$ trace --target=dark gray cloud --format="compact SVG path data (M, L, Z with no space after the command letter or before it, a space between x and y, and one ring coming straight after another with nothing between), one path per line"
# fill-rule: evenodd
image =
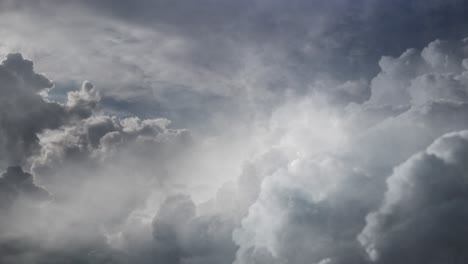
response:
M0 90L1 94L0 105L0 120L1 124L0 131L1 136L0 139L1 166L16 165L23 165L31 155L36 153L39 149L38 142L38 134L47 129L55 129L65 124L84 118L89 117L95 107L96 98L92 86L86 87L87 83L80 92L74 92L69 94L69 99L65 105L61 105L53 102L46 101L39 93L53 87L52 82L44 76L34 72L32 61L23 59L22 54L9 54L0 66Z
M18 199L29 199L32 201L42 201L46 200L49 196L48 192L42 188L35 185L31 174L23 171L21 167L8 167L5 173L1 176L0 181L0 195L2 196L1 201L0 207L3 212L4 217L8 214L7 212L14 204Z
M37 93L43 89L52 87L52 83L45 77L34 72L32 62L23 59L20 54L10 54L2 63L0 67L2 100L1 98L1 110L2 115L1 122L1 149L3 164L8 163L21 164L34 150L38 142L37 133L46 128L52 128L57 127L62 123L65 116L65 112L59 104L48 103L43 100ZM29 109L25 109L20 106L27 104Z

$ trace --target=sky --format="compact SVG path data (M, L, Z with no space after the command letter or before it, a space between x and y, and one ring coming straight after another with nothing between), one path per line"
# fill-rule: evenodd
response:
M468 1L458 0L184 0L0 0L0 263L51 264L59 263L264 264L413 264L468 263L468 227L468 65Z

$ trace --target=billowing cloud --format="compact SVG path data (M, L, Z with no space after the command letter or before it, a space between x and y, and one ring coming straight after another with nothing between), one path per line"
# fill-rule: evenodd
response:
M436 260L462 254L446 244L463 245L463 241L453 240L452 233L438 232L436 228L457 213L458 197L452 205L453 188L463 188L453 183L462 181L465 132L452 133L437 140L422 154L417 154L443 134L467 128L466 82L465 41L434 41L421 51L410 50L397 57L383 57L380 64L381 71L369 84L364 81L351 81L340 85L330 82L316 84L334 86L332 93L316 93L278 106L253 134L260 140L253 158L246 162L238 179L224 184L212 198L205 202L196 201L189 196L198 192L190 177L182 175L192 168L193 151L200 151L187 130L170 128L168 119L148 119L109 116L98 111L100 96L92 84L85 82L80 90L68 93L68 100L63 104L56 104L64 113L65 120L59 125L36 132L38 151L28 156L35 179L53 198L42 206L22 213L37 216L37 223L21 231L28 239L20 241L46 241L45 248L34 248L39 259L55 254L64 254L63 259L79 257L82 251L92 253L84 244L95 245L97 254L104 259L116 257L124 261L180 263L302 263L387 263L409 259L423 262L428 259L413 254L427 249L438 256L428 258ZM361 94L366 90L370 93L367 100L360 98L346 107L335 102L336 91L346 91L347 95ZM30 231L51 220L43 214L60 213L53 221L56 228L47 230L53 237ZM447 184L440 178L445 188L434 190L424 182L425 177L440 177L449 174ZM21 247L13 259L23 259L28 250ZM426 210L435 214L432 221L426 220ZM425 202L437 198L441 206ZM406 251L401 248L401 239L408 243ZM440 248L440 254L430 247ZM72 239L75 231L81 234ZM410 180L415 183L402 185ZM46 104L50 103L39 97Z
M434 263L449 262L462 263L466 261L468 257L464 249L468 242L465 236L466 231L465 224L467 216L466 207L467 198L466 183L466 171L468 143L468 134L465 130L445 135L437 140L423 152L416 154L396 168L387 181L388 188L384 200L378 209L367 216L367 225L359 236L359 240L366 250L371 260L378 263L408 262L413 263Z
M450 251L433 251L435 255L421 253L427 246L423 242L435 226L426 226L420 235L411 233L411 229L423 225L408 219L408 228L400 229L409 216L407 212L412 211L415 218L425 223L430 222L431 215L419 214L421 208L405 211L396 210L386 215L387 209L371 214L366 225L366 217L380 202L386 189L386 180L395 166L405 161L426 147L443 134L467 128L466 117L468 113L465 94L468 89L464 64L466 42L433 41L422 52L414 49L404 52L399 58L383 57L380 63L382 71L371 82L371 97L362 104L352 104L347 107L343 116L333 111L318 110L308 105L309 113L298 110L298 103L288 107L286 113L295 113L294 118L282 119L276 134L276 144L285 153L290 153L282 163L275 163L275 169L261 181L258 197L243 220L240 228L234 232L234 239L239 246L235 263L319 263L367 263L372 255L380 249L385 256L378 261L376 255L370 259L380 263L409 262L446 261L445 257L456 257L450 245L444 248ZM398 199L398 204L403 208L419 201L419 197L402 194L403 190L392 190L395 176L390 176L388 191L381 209ZM437 196L429 187L419 182L410 183L405 179L400 182L408 183L409 193L415 188L415 193L426 192L427 200ZM432 171L434 177L444 177L445 173L432 167L420 171L422 177ZM315 121L313 126L298 122L302 117L301 113ZM451 243L435 234L431 243ZM445 139L440 139L433 145L440 146ZM392 231L395 227L395 238L388 237ZM450 151L444 150L444 154L454 158ZM440 218L439 224L449 220ZM434 153L428 156L429 163ZM412 244L407 246L401 245L407 242ZM452 193L451 188L445 194ZM393 175L399 174L400 168ZM321 103L314 102L315 107ZM400 224L396 218L402 219Z
M460 1L345 1L202 1L191 3L159 0L109 1L0 0L0 53L7 56L0 66L0 212L0 262L5 263L216 263L249 264L253 263L332 264L465 262L463 231L468 118L468 43L466 39L466 4ZM14 51L19 51L38 62L34 64Z
M0 121L2 125L0 128L0 140L1 166L7 166L11 164L16 165L22 165L28 158L39 150L39 141L38 134L47 129L55 129L63 125L79 119L89 117L94 108L97 101L96 97L89 94L93 92L93 87L89 83L85 84L80 92L70 94L70 99L65 106L54 102L47 101L38 93L45 92L53 86L52 82L44 76L34 72L33 65L31 61L23 59L22 54L9 54L0 66L0 89L1 95L0 114L1 112Z
M50 80L34 71L32 62L23 58L21 54L10 54L0 66L1 76L1 139L2 166L17 165L9 167L0 179L0 189L2 217L0 226L1 262L12 263L33 263L48 258L51 262L80 257L81 250L91 253L97 250L106 256L110 248L106 240L106 234L113 234L115 226L124 222L133 211L145 207L144 202L155 189L165 187L168 167L164 163L179 150L191 143L187 130L174 130L167 128L170 122L166 119L151 119L142 120L136 117L120 118L103 115L98 111L101 96L93 84L85 81L79 90L68 92L65 103L50 102L44 96L54 86ZM36 176L22 171L30 167ZM8 252L8 247L18 244ZM76 231L81 235L73 235ZM133 174L137 169L139 173Z

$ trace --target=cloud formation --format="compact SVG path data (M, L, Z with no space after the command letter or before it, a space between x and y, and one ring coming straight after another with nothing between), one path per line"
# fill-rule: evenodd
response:
M123 222L134 210L145 207L139 204L145 201L153 189L164 186L165 169L163 162L185 145L190 144L190 137L187 131L168 129L169 121L165 119L116 118L99 113L100 94L90 82L84 82L79 90L68 92L66 103L49 102L44 96L53 86L52 82L44 76L34 72L32 61L23 59L22 54L10 54L0 65L2 101L1 108L2 154L1 165L7 170L0 179L0 188L2 216L0 238L2 248L1 261L8 263L33 263L50 258L50 262L79 257L81 250L92 252L92 247L86 248L85 244L98 246L98 251L106 251L110 249L100 228L109 228ZM35 175L34 182L40 182L42 188L33 183L33 176L22 169L30 166ZM19 244L9 253L2 251L15 244ZM137 175L131 176L136 167L140 171ZM143 174L141 167L148 172ZM60 245L67 248L56 248Z
M56 129L63 125L80 119L89 117L92 113L98 100L90 83L85 83L81 91L69 94L69 99L65 105L63 105L53 102L46 101L39 93L44 92L53 87L52 82L43 75L34 72L32 61L23 59L22 54L9 54L0 66L1 103L0 110L1 115L0 120L2 124L0 128L0 140L1 166L7 166L11 164L16 165L23 165L31 155L35 154L39 149L38 142L39 144L38 134L47 129Z
M398 57L383 57L380 63L381 71L369 84L369 98L363 102L356 101L345 106L335 103L334 94L312 94L277 107L262 128L254 132L262 141L253 158L246 162L237 180L225 183L214 197L205 202L195 202L190 194L195 185L187 182L181 189L178 184L191 178L181 175L191 168L179 170L181 165L192 167L193 139L187 130L170 128L168 119L146 119L110 116L98 111L101 97L93 85L86 81L79 90L69 92L65 104L48 102L38 93L53 83L32 71L32 64L17 54L9 56L3 66L15 85L18 100L31 97L40 105L53 105L61 115L58 123L35 130L33 145L38 151L23 152L24 166L30 165L36 176L33 184L31 174L26 173L19 167L10 167L2 178L2 196L7 197L4 208L10 207L12 220L18 217L27 222L4 224L5 230L19 230L3 237L3 245L10 245L15 241L22 241L14 253L2 255L5 261L24 261L34 248L34 259L69 259L86 257L83 261L114 259L122 261L181 263L344 263L386 263L411 260L416 263L465 257L460 249L465 243L444 227L445 222L462 223L463 210L459 211L463 197L464 146L468 140L465 132L446 133L468 128L467 120L466 41L435 41L421 51L410 49ZM368 86L363 80L336 86L350 94L357 85ZM45 230L53 236L34 231L51 221L48 214L55 215L53 222L56 228ZM31 216L38 218L34 224L24 228ZM11 65L15 60L17 65L29 65L29 71ZM27 200L39 194L44 202ZM20 206L12 201L30 201ZM413 254L426 250L434 254Z
M36 67L19 53L8 54L0 66L0 169L4 172L0 178L0 263L215 263L250 264L254 263L333 264L466 262L464 231L468 134L468 51L465 25L467 5L459 1L346 1L236 1L184 3L177 1L0 1L0 38L0 54L19 49L38 61ZM53 81L36 72L37 67L57 79ZM37 40L34 46L29 44L30 34Z
M309 104L307 108L315 126L304 126L307 142L296 134L292 137L288 134L298 129L299 123L285 119L281 124L285 128L277 141L286 153L291 153L283 163L275 163L276 169L262 181L258 198L251 207L240 228L234 232L234 238L239 247L235 263L333 263L366 263L370 261L378 263L410 262L419 263L445 261L451 257L463 259L461 253L455 253L449 245L446 252L431 250L429 245L422 242L433 235L433 241L427 243L452 243L438 236L436 224L424 227L420 234L412 234L411 229L424 224L409 221L407 230L397 221L406 221L413 214L415 220L427 222L426 217L431 218L416 207L403 211L387 208L396 198L403 208L419 201L421 191L429 199L439 197L424 183L416 182L412 184L401 178L412 172L425 178L429 174L442 179L448 172L430 167L412 170L403 176L389 176L388 190L380 210L376 213L369 213L379 204L386 189L386 180L396 165L405 162L395 170L394 175L413 163L412 155L424 149L441 135L466 128L466 96L467 86L464 59L467 55L465 41L447 42L438 40L431 43L422 51L410 49L397 58L383 57L380 62L381 72L371 81L371 97L361 105L353 103L347 107L344 117L331 112L312 110ZM443 136L430 149L440 146L441 151L455 159L464 158L445 149L442 143L446 140ZM332 139L320 152L314 152L324 141L326 134ZM395 187L397 177L409 187ZM313 138L317 127L322 131L322 137ZM300 113L296 103L289 112ZM417 197L412 196L413 189L403 191L399 188L414 188ZM436 255L414 253L426 250ZM398 230L392 239L392 226ZM433 152L426 161L431 165ZM343 136L333 135L333 131L339 131ZM438 225L450 220L441 218ZM379 251L386 257L376 258ZM402 240L409 242L408 246L401 245ZM453 195L451 188L445 194ZM405 240L404 235L413 238ZM300 120L297 115L292 120ZM465 243L460 239L460 245Z
M366 250L371 260L378 263L408 262L413 263L436 263L447 262L462 263L466 261L468 257L463 249L467 244L464 234L466 233L465 223L466 219L466 164L468 145L468 131L449 133L438 139L423 152L413 156L395 169L393 174L387 179L388 188L384 200L378 209L367 216L367 225L359 236L359 240Z

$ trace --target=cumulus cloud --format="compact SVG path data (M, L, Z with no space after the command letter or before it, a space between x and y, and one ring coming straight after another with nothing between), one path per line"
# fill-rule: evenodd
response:
M419 159L410 157L425 148L444 133L467 129L466 116L466 71L463 67L465 41L435 41L422 51L412 49L405 52L399 57L383 57L380 63L382 71L371 81L371 98L362 104L352 104L347 107L343 116L330 111L320 111L309 106L307 115L316 121L315 126L307 125L303 128L308 142L295 133L292 141L289 134L300 128L298 121L297 101L288 111L297 115L288 122L287 118L280 123L283 128L276 136L278 145L287 148L281 151L289 154L283 163L275 163L275 168L260 184L258 198L251 206L239 229L234 232L234 239L239 246L235 263L261 263L265 261L273 263L365 263L372 260L378 263L411 262L418 263L448 261L449 256L458 258L463 262L461 251L454 252L460 247L445 240L436 233L431 238L431 232L435 225L451 220L441 218L432 224L430 215L419 213L421 208L401 209L420 201L419 193L424 192L427 199L438 197L431 187L422 182L409 183L405 175L399 182L407 187L392 187L397 176L389 176L387 196L382 196L386 189L386 180L395 166L407 160ZM440 151L454 159L461 158L445 149L439 141L435 141L426 163L433 164L433 152ZM417 172L420 177L443 177L446 173L428 165L426 169ZM410 231L420 227L427 223L419 235ZM365 217L384 200L380 210ZM419 223L407 219L410 210ZM432 247L437 248L436 243L441 243L441 251L431 251ZM330 137L329 143L323 144L334 131L341 132ZM431 246L423 242L426 238L433 239ZM441 191L448 196L452 194L450 187L447 192ZM389 209L392 205L395 198L399 204ZM393 175L401 174L398 166ZM376 258L379 251L386 257ZM435 254L424 254L424 249ZM406 193L400 188L409 188ZM391 233L395 227L395 238ZM457 139L450 144L457 145ZM461 168L451 170L462 172Z
M438 29L447 28L447 17L454 18L450 24L455 29L466 22L466 4L456 1L397 1L401 5L372 1L294 1L290 3L254 1L185 3L158 1L37 1L1 1L0 37L10 36L0 43L0 52L20 50L39 60L41 69L58 79L54 82L35 71L32 62L17 54L9 54L0 66L0 168L6 171L0 179L0 210L4 216L0 221L0 263L52 263L71 262L94 263L307 263L329 264L410 262L414 263L465 262L463 231L467 132L455 132L468 129L468 44L466 40L435 40L424 46L435 37L460 37L467 30L439 33ZM27 39L44 33L33 48ZM84 78L96 81L96 87L87 80L76 90L75 83ZM427 18L429 13L438 19L417 22L408 18ZM401 32L382 34L395 27L405 28ZM388 18L396 13L410 20ZM184 123L193 130L175 128ZM146 105L158 104L148 112ZM139 116L131 115L138 108Z
M327 259L344 263L362 263L359 247L355 240L355 236L362 224L363 217L373 202L371 195L376 196L374 181L359 172L349 172L346 166L327 158L321 161L302 159L293 160L286 168L278 171L264 180L258 200L250 207L249 214L242 222L242 228L234 233L234 239L240 246L235 263L318 263Z
M31 155L35 154L39 149L38 145L39 141L38 134L47 129L55 129L63 125L79 119L89 117L94 109L95 105L98 100L95 96L91 96L90 93L94 92L92 86L85 88L84 86L80 92L70 94L69 102L65 105L63 105L53 102L46 101L39 93L44 92L53 87L52 82L43 75L34 72L32 61L24 59L21 54L9 54L0 66L0 92L2 93L0 110L1 114L0 118L2 125L0 129L1 162L2 166L15 165L23 165Z
M117 258L124 261L179 263L364 263L372 262L383 263L411 260L423 262L464 255L455 248L462 248L463 241L454 240L452 233L437 232L437 228L460 213L457 199L452 204L452 195L463 194L461 186L453 183L462 181L465 132L450 134L436 141L422 154L412 155L424 149L442 134L467 128L466 73L463 57L465 41L453 42L435 41L422 51L410 50L397 57L384 57L380 64L382 70L369 84L364 81L351 81L338 86L328 94L312 94L302 99L292 98L290 102L279 106L255 133L261 141L253 158L246 162L237 180L225 183L212 198L205 202L197 202L188 195L195 186L189 182L194 179L179 174L194 168L185 159L193 159L192 139L187 130L170 129L168 119L119 118L97 112L100 96L92 85L85 82L80 90L69 93L67 102L60 106L76 118L72 123L62 123L59 127L37 132L39 151L30 158L36 181L53 195L54 200L34 215L41 212L68 213L53 220L57 228L48 231L55 235L46 239L48 247L36 250L42 257L64 253L63 259L82 256L81 251L92 253L84 244L96 245L97 253L85 261ZM346 96L363 93L364 89L370 92L368 100L359 98L346 107L333 101L337 91L346 91ZM437 189L423 179L449 175L448 183L437 181L448 188ZM413 254L424 250L435 253L421 256ZM432 199L439 199L441 205L429 203ZM28 235L37 239L38 235L27 231ZM186 181L184 188L177 185L181 181ZM21 259L26 255L19 253L15 256ZM75 231L81 235L72 240ZM401 241L409 244L402 249ZM68 250L57 248L60 243ZM49 219L41 216L39 222ZM70 211L80 211L80 216ZM179 170L181 165L190 167ZM442 251L431 250L432 246Z
M1 118L2 166L17 165L8 168L0 179L0 187L2 218L0 226L1 262L10 263L34 263L48 258L50 262L78 258L82 251L98 255L84 259L101 259L114 258L105 236L115 234L115 226L124 223L132 212L145 207L145 201L154 191L167 185L168 166L165 162L174 162L176 153L189 145L191 140L187 130L168 129L170 121L166 119L140 119L136 117L120 118L104 115L99 112L100 94L91 82L84 82L80 89L68 93L66 103L49 102L45 97L49 89L53 88L52 82L42 75L35 73L31 61L23 59L22 54L10 54L0 66L1 76ZM23 171L21 166L33 170L35 177ZM9 245L15 247L8 252Z
M465 97L466 74L461 74L464 70L463 61L468 54L466 39L461 41L445 41L437 40L432 42L421 51L414 49L410 49L405 52L398 58L388 57L382 57L379 63L381 71L372 81L371 85L372 93L370 103L379 104L421 104L433 100L442 99L460 101L464 101Z
M164 119L150 119L142 120L136 117L132 117L120 119L112 116L99 115L95 115L91 117L76 123L71 126L65 126L60 129L50 130L40 135L41 154L34 159L32 167L34 171L39 173L43 170L58 168L60 163L69 162L77 162L82 160L99 163L110 157L117 155L125 156L117 151L130 151L130 148L143 154L153 148L162 148L157 150L163 150L165 142L180 138L181 143L183 142L190 143L190 137L187 130L174 130L167 127L171 121Z
M384 200L378 209L367 216L367 225L359 236L359 240L366 250L371 260L378 263L410 262L415 263L436 263L447 262L462 263L467 260L467 255L463 249L467 244L464 234L466 230L464 223L466 219L466 172L468 132L464 131L448 134L438 139L423 152L413 156L395 169L393 174L387 179L388 188Z
M52 83L45 77L34 72L32 62L23 59L20 54L9 54L0 66L1 76L1 90L2 94L1 105L2 121L1 132L1 143L2 163L21 163L25 157L31 155L38 143L37 133L48 127L54 128L59 126L63 121L65 114L64 109L57 104L49 103L45 102L37 93L44 89L52 87ZM28 109L21 108L20 105L29 105Z
M114 117L104 116L94 116L77 123L73 126L44 133L41 137L41 154L34 159L32 166L32 170L44 186L62 199L68 200L68 206L81 208L84 217L96 223L112 226L122 224L133 211L145 207L145 201L152 193L164 189L169 193L177 180L175 175L168 175L171 171L170 163L174 161L180 151L190 146L190 138L187 131L167 129L168 121L164 119L156 120L141 120L137 118L128 118L120 120ZM91 206L85 206L81 203L91 203Z

